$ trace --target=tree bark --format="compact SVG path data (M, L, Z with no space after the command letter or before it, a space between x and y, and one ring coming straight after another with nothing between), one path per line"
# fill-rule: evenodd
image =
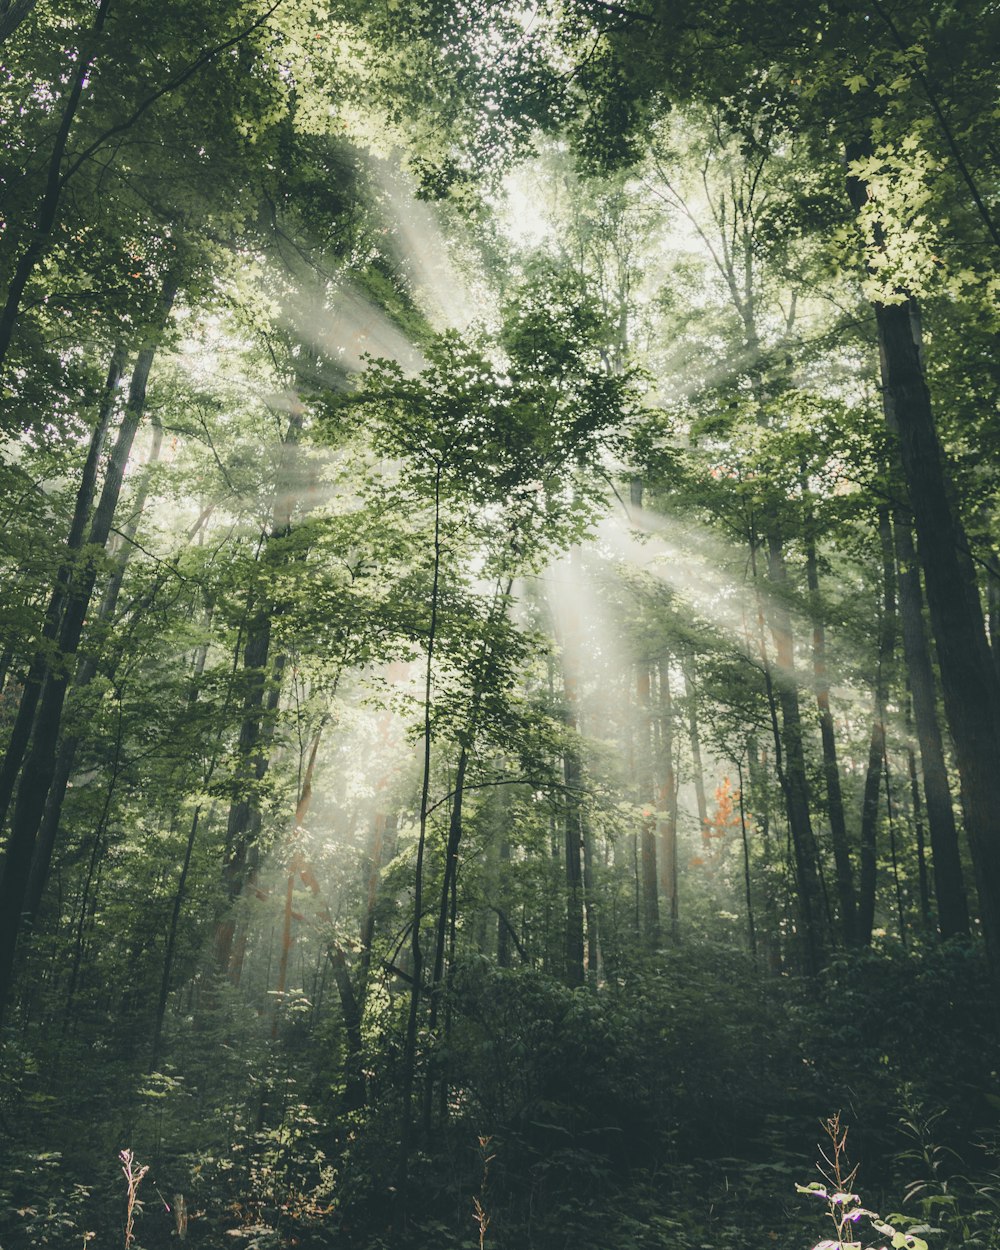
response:
M26 923L33 923L40 907L58 831L64 799L80 740L78 735L64 736L59 746L52 780L39 830L28 886L24 911ZM113 619L125 572L149 491L151 469L158 459L163 436L162 424L155 420L153 442L134 503L131 517L123 532L123 542L102 597L97 616L97 623L104 626ZM88 686L97 672L98 656L92 653L82 660L73 681L69 698L72 702L73 693Z
M233 907L249 882L253 880L258 864L261 821L260 788L269 768L269 746L278 707L285 656L276 656L268 674L271 644L271 623L277 609L271 600L255 601L251 594L244 663L244 696L234 780L234 794L228 813L222 876L229 908L216 927L215 952L217 970L238 984L242 970L243 952L241 943L235 940L236 922ZM263 541L262 564L272 564L275 558L273 544L290 533L294 498L298 440L302 426L302 413L292 413L284 435L275 482L270 525Z
M35 6L37 0L1 0L0 5L0 44L6 41L22 22L28 17Z
M677 827L678 809L677 798L678 786L674 758L674 731L669 656L665 656L660 660L658 685L660 710L659 758L660 778L657 795L659 850L659 885L667 906L670 940L676 942L678 935L679 905Z
M96 424L92 432L86 460L82 471L66 546L66 555L59 570L48 604L42 630L42 639L52 644L57 638L68 591L73 577L81 571L75 568L76 557L82 546L95 495L99 461L116 404L119 384L125 365L125 351L120 347L113 353ZM0 827L4 822L31 733L40 693L50 667L49 655L43 649L33 657L22 691L13 727L0 770Z
M636 668L636 699L638 719L637 760L638 799L641 813L640 844L642 910L642 928L645 945L654 950L660 942L659 897L656 855L656 796L653 775L653 734L650 666L640 661Z
M1000 809L1000 682L988 645L978 590L970 574L967 538L951 490L923 366L919 336L919 306L903 292L898 303L874 303L886 426L897 439L913 515L933 634L937 650L945 707L961 781L962 803L979 895L982 925L994 984L1000 991L1000 836L995 815ZM868 186L860 179L847 177L848 193L857 212L868 199ZM848 161L864 155L863 147L848 145Z
M788 582L781 539L773 528L767 536L769 581L778 588L778 594L772 597L769 612L771 634L775 645L776 665L771 676L781 716L780 745L784 752L779 774L784 794L794 861L803 967L808 974L815 975L823 963L822 917L822 890L817 849L811 822L808 787L790 614L779 596Z
M63 185L62 163L85 83L96 53L98 42L105 26L110 0L101 0L92 26L78 52L68 92L48 163L45 184L28 242L15 266L0 315L0 376L3 376L5 362L20 310L25 288L39 262L45 254L56 223Z
M910 518L902 508L895 508L894 535L904 655L919 751L934 872L933 876L939 928L943 939L969 934L969 914L954 811L942 736L938 718L935 680L923 614L923 598Z
M818 563L814 535L810 532L807 539L807 582L810 598L813 632L812 649L814 686L818 709L822 744L823 766L835 869L841 935L846 946L853 946L857 939L857 905L838 761L834 724L830 701L826 653L825 628L819 600Z
M882 602L879 616L878 647L874 685L874 711L863 797L860 831L860 881L857 930L859 942L863 945L871 945L876 900L878 807L882 781L883 762L886 755L886 711L895 643L896 623L895 573L892 535L888 507L880 506L877 511L877 523L882 555Z
M708 824L708 814L697 712L695 683L688 667L684 667L685 694L688 706L688 721L689 739L692 758L693 782L695 787L699 834L704 837Z
M49 674L40 697L30 749L26 755L17 792L0 891L0 1024L11 992L15 953L38 831L52 779L66 693L97 576L97 559L91 558L70 588L58 635L61 668ZM130 392L88 536L88 546L103 550L110 533L132 444L143 414L148 380L157 345L155 337L141 349L133 371ZM177 287L175 278L167 277L162 295L157 337L166 323Z

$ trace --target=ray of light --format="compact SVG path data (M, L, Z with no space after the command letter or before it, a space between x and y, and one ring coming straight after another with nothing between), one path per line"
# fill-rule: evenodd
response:
M474 318L484 313L484 291L471 291L469 282L453 261L454 246L447 241L434 205L417 198L411 181L404 172L386 161L373 158L370 163L372 175L381 192L381 206L389 232L387 240L408 279L412 295L436 331L467 329Z
M363 371L367 357L395 360L408 376L419 372L426 364L425 359L399 327L347 279L341 279L335 292L330 296L312 295L301 288L285 303L284 313L286 325L307 345L331 359L348 374Z

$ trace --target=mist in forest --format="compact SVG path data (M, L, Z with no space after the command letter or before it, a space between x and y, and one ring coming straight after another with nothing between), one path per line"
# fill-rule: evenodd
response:
M0 1248L243 1246L246 1250L607 1249L939 1250L1000 1244L997 999L1000 982L1000 649L995 252L1000 244L995 134L997 12L988 4L852 7L563 0L560 4L386 3L46 4L13 0L0 19Z

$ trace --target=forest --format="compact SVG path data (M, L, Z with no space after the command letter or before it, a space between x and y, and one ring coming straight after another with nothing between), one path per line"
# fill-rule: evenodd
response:
M5 1250L326 1250L943 1250L1000 1245L1000 8L973 0L0 0L0 1245Z

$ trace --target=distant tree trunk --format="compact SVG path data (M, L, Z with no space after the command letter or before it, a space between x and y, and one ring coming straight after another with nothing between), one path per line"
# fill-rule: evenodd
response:
M59 629L60 670L48 674L39 702L31 745L25 758L18 787L0 890L0 1024L11 990L15 953L38 831L54 771L63 707L97 574L97 562L91 558L71 585ZM144 411L147 382L157 347L156 337L141 349L133 372L130 392L88 536L88 545L102 550L110 533L132 444ZM176 282L171 277L165 281L156 333L157 337L166 323L176 290Z
M582 793L583 779L579 714L579 641L576 621L571 616L567 623L562 640L562 666L563 688L562 714L567 733L567 743L563 755L563 773L564 787L562 844L565 892L565 906L562 951L563 972L566 983L571 986L582 986L585 981L585 894L583 876L583 852L586 829Z
M910 520L901 508L896 508L894 520L894 536L903 642L916 733L919 746L934 871L934 885L940 931L944 939L969 933L968 907L956 825L941 730L938 720L935 680L925 627L920 579Z
M361 927L360 982L362 1000L364 995L370 970L375 931L378 888L390 818L384 807L377 806L372 818L367 855L366 888L366 903Z
M578 752L571 747L564 755L564 782L567 790L564 808L564 852L566 899L566 916L564 953L566 982L572 987L584 984L584 952L582 868L581 854L583 837L580 795L581 775Z
M860 861L861 865L858 916L858 938L862 945L871 945L876 899L877 848L877 824L883 765L886 754L886 710L895 647L896 615L895 571L892 535L888 507L880 506L877 511L877 523L882 555L882 602L879 616L877 661L874 685L874 712L862 805L860 844Z
M659 889L656 858L656 821L655 790L652 765L653 737L651 687L651 672L648 664L639 661L636 667L636 700L638 724L637 743L637 764L638 796L641 813L640 845L643 934L646 946L653 950L659 945Z
M499 968L510 968L510 937L511 927L504 912L497 908L497 925L496 942L497 964ZM511 856L510 842L506 834L501 834L499 849L500 873L502 878L506 876Z
M684 676L685 694L688 706L688 721L689 739L692 757L693 774L700 835L704 836L708 823L708 815L697 711L697 693L694 679L689 667L684 665Z
M925 833L921 805L921 798L916 759L912 745L908 744L907 754L911 801L916 841L918 868L918 883L921 920L926 931L931 931L933 926L930 902L929 878L926 855Z
M776 654L776 667L770 674L781 715L781 732L776 734L776 751L782 749L781 761L776 754L776 764L785 798L795 871L801 946L804 968L811 975L817 973L823 961L823 948L821 923L822 897L818 855L811 823L808 788L790 615L780 596L788 582L781 539L773 528L767 539L769 580L779 589L769 605L768 615Z
M807 583L810 597L813 631L812 647L814 684L819 714L823 756L823 766L836 876L837 895L842 938L846 946L853 946L857 939L857 906L840 777L833 717L830 702L826 652L825 629L819 598L818 562L814 537L810 529L807 540Z
M423 701L423 751L419 823L410 929L411 979L408 1014L402 1061L401 1102L402 1118L399 1147L397 1192L405 1196L409 1172L410 1150L414 1128L412 1110L415 1077L419 1011L423 988L423 948L421 938L421 925L423 917L423 871L429 817L432 750L432 713L433 667L436 649L442 555L441 505L442 467L439 462L434 483L433 571L430 604L430 619L427 638Z
M762 751L755 740L751 739L748 745L748 774L765 856L765 864L770 866L772 851L770 789L766 752ZM775 896L769 873L765 873L762 882L763 892L764 926L763 933L758 932L758 940L762 941L766 950L768 967L774 974L781 974L783 961L781 950L780 931Z
M679 907L677 827L678 819L678 782L674 759L674 735L672 695L670 685L670 658L666 654L660 661L658 674L659 710L659 748L657 753L661 779L657 788L659 852L659 885L667 905L670 939L676 943L678 935Z
M203 805L199 803L194 810L185 847L184 855L172 905L155 1012L151 1049L150 1070L155 1070L160 1062L162 1031L173 970L175 948L181 913L186 894L186 887ZM211 824L214 805L206 823Z
M744 868L744 884L748 934L748 943L753 961L757 962L757 949L756 928L753 903L749 840L746 816L742 761L737 761L739 792L739 809Z
M251 591L244 663L244 695L234 782L234 795L229 808L222 875L230 909L217 925L215 943L216 964L219 971L238 984L242 972L243 942L235 941L236 921L233 906L257 874L261 822L260 789L269 768L269 746L277 715L285 657L277 655L268 674L271 643L271 623L276 610L269 598L256 601ZM303 416L297 412L291 415L282 443L269 529L262 541L262 562L270 565L275 559L273 544L290 533L296 481L297 451Z

